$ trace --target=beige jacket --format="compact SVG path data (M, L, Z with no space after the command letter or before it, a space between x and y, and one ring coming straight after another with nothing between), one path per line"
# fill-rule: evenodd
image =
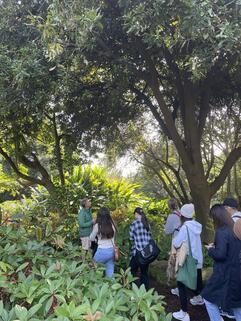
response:
M184 263L186 259L188 252L188 246L186 242L183 242L180 248L176 249L172 244L171 253L171 254L175 256L175 272L177 272L179 268L179 267L183 266Z

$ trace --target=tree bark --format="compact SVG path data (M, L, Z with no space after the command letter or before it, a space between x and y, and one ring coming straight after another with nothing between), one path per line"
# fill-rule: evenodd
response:
M60 178L61 184L63 187L65 184L65 180L63 168L63 162L62 158L60 142L61 142L61 136L59 136L57 128L56 119L55 115L54 113L53 120L54 129L55 145L55 151L57 166Z
M195 208L196 219L202 224L203 228L201 237L204 242L209 242L212 240L213 236L213 231L210 227L208 223L209 219L209 214L211 198L210 190L209 185L202 175L191 175L193 176L189 177L189 182L192 199L194 204Z
M173 119L170 107L167 104L161 90L161 85L159 81L159 75L154 62L151 57L147 52L142 52L143 56L146 62L147 72L143 74L143 78L148 84L159 106L160 115L157 117L155 112L153 114L162 129L164 121L166 127L182 161L182 166L187 178L189 184L192 197L195 207L197 218L203 225L203 240L210 241L210 232L208 226L208 215L211 198L223 184L232 167L241 156L241 147L234 148L227 158L219 174L212 183L208 183L207 176L206 178L202 159L201 146L201 140L206 120L209 110L209 91L204 95L208 77L205 80L202 85L191 83L185 75L182 79L182 88L177 88L181 111L181 119L183 127L184 138L179 131ZM160 116L162 120L160 123Z
M49 175L47 172L40 163L36 155L33 155L34 159L33 161L28 159L26 156L21 156L19 160L23 163L22 164L29 168L31 168L37 170L41 173L42 178L37 178L23 173L20 171L18 166L11 157L7 154L1 146L0 149L0 153L5 159L8 162L12 169L18 177L29 182L33 185L40 185L45 187L49 193L49 194L53 195L55 192L55 186L51 180Z
M238 199L239 207L241 206L241 190L239 184L238 180L239 182L237 171L237 163L236 163L233 169L234 175L234 189L237 199Z

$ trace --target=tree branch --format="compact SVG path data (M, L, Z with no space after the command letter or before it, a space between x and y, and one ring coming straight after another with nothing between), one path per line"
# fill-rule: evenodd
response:
M199 139L201 142L201 137L202 137L206 122L207 116L210 110L210 106L209 102L210 96L210 89L209 82L207 79L204 85L202 98L201 103L198 120L199 124L198 123Z
M35 153L30 154L33 158L33 160L31 160L27 157L25 155L21 155L21 152L19 155L19 159L22 164L37 171L41 174L42 178L42 183L41 185L45 186L45 187L51 194L55 189L55 187L51 179L49 174L45 168L43 167Z
M189 200L189 198L187 194L186 190L184 186L178 170L177 170L170 164L168 160L164 161L156 156L152 149L150 148L151 157L158 163L161 169L163 167L159 164L162 163L165 166L170 170L172 171L176 178L180 188L183 194L183 196L180 195L180 198L183 203L187 203ZM177 194L180 193L178 190L176 190ZM174 189L176 189L176 186L173 186Z
M0 147L0 153L5 159L9 164L13 170L19 177L32 183L33 184L38 184L44 186L44 181L26 174L22 173L9 155Z
M56 120L56 118L55 113L52 120L54 128L55 146L55 152L56 156L57 166L59 172L61 184L63 187L65 184L65 180L63 168L63 162L61 152L61 144L60 146L61 139L58 133L57 125Z
M158 79L158 73L155 66L153 62L147 54L142 49L142 54L143 54L147 64L149 71L149 77L146 77L145 81L147 81L149 85L152 90L155 97L157 101L164 118L166 126L167 127L170 134L171 138L174 143L176 147L178 152L182 158L183 164L188 169L191 165L192 167L190 156L187 152L185 148L184 142L182 140L178 132L173 119L172 114L165 102L163 97L160 91L160 85ZM144 74L143 77L145 78Z
M219 175L216 178L210 185L211 196L212 195L214 195L219 189L223 184L231 169L236 162L241 156L241 147L240 147L233 149L227 158L221 170Z
M150 99L141 91L133 86L130 87L130 88L133 92L134 93L138 96L139 100L144 101L145 103L150 109L153 115L159 124L162 130L166 136L170 139L170 134L166 125L160 114L158 113L157 109L152 103Z

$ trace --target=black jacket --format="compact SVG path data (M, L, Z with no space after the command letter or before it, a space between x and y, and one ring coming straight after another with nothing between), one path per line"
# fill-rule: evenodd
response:
M222 227L217 230L215 236L215 247L210 249L209 250L209 256L213 258L214 262L213 273L207 283L202 293L203 298L210 302L215 304L225 310L233 308L241 308L241 241L237 239L229 227Z

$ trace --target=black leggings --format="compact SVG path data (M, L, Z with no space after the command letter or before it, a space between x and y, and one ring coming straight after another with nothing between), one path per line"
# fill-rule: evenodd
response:
M185 312L187 312L187 302L188 304L187 298L186 287L183 283L179 282L177 282L177 284L179 292L179 296L181 305L181 309ZM200 294L202 290L203 285L202 278L202 271L201 269L197 269L197 286L196 290L192 290L192 291L196 296Z
M130 263L131 272L133 276L136 276L138 270L140 267L140 285L143 283L147 291L149 288L149 283L148 270L149 264L147 265L143 265L139 263L136 257L137 256L133 257L132 256Z

